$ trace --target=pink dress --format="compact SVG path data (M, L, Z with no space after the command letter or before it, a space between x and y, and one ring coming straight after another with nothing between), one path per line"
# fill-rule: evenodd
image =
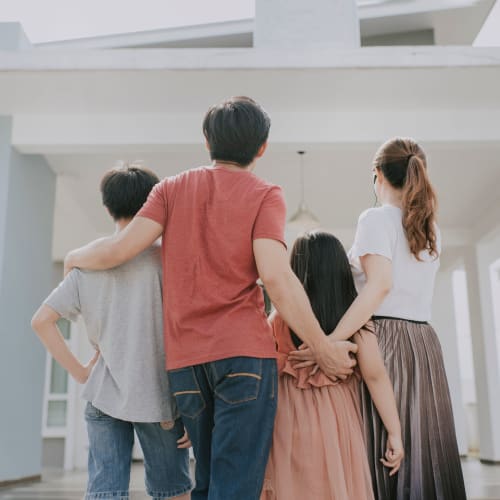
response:
M278 404L271 451L266 471L261 500L374 500L372 484L363 435L360 407L360 384L359 375L353 376L344 382L333 382L320 371L311 377L311 368L296 369L288 359L288 352L296 350L287 326L279 316L273 318L273 327L278 347L278 365L279 371Z

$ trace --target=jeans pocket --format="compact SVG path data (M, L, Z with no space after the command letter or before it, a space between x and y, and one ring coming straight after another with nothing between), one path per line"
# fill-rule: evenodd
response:
M217 397L229 404L238 404L250 401L254 401L258 398L262 376L262 359L242 357L238 357L218 361L213 363L215 369L218 377L218 381L214 391Z
M93 406L91 402L87 402L87 403L84 414L86 419L99 419L108 417L106 414L94 406Z
M193 419L200 415L205 408L206 404L197 381L193 367L188 367L169 371L170 387L175 398L178 410L181 416Z

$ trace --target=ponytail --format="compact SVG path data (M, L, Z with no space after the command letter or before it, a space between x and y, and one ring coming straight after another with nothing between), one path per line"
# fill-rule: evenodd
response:
M421 251L427 250L435 259L439 255L437 239L435 219L437 204L437 197L428 177L427 171L423 161L420 157L414 154L409 157L406 178L403 188L402 200L403 220L403 225L410 248L411 253L419 260Z
M426 251L436 259L439 255L436 221L437 201L437 196L428 176L425 154L421 148L414 140L406 138L394 138L383 144L376 154L374 160L374 166L382 171L388 182L395 188L402 191L403 227L409 244L410 250L417 260L421 260L420 256L421 252Z

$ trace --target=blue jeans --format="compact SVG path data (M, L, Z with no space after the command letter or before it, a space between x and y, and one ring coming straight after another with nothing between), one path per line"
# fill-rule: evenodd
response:
M185 426L191 439L196 460L196 486L192 493L192 500L259 500L271 444L277 401L277 368L275 359L262 359L246 357L236 357L169 371L170 384Z
M184 426L179 418L170 430L165 429L158 423L136 423L120 420L107 415L88 402L85 412L89 441L88 472L89 476L86 500L102 499L127 500L129 496L130 471L135 430L140 441L144 456L146 489L149 496L157 500L179 496L189 491L192 486L189 474L189 456L187 450L177 448L177 440L184 434Z

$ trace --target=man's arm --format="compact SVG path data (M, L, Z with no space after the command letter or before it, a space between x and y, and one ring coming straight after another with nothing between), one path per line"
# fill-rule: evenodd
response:
M72 251L66 256L64 265L65 271L65 275L74 268L88 269L93 270L103 270L115 267L131 259L150 246L160 237L163 231L163 226L149 218L141 217L136 216L127 227L114 235L96 240L83 247Z
M279 241L268 239L255 239L253 245L254 254L259 275L265 286L271 300L283 319L290 327L311 349L320 367L327 376L344 378L351 373L356 363L348 354L357 352L357 346L350 342L330 343L321 328L312 310L310 303L302 285L289 266L287 252L283 245Z
M87 365L82 365L69 349L57 325L57 322L61 316L48 305L43 304L35 314L32 319L31 323L32 327L45 347L59 364L68 371L75 380L80 383L85 383L93 367L97 361L99 356L98 351Z

